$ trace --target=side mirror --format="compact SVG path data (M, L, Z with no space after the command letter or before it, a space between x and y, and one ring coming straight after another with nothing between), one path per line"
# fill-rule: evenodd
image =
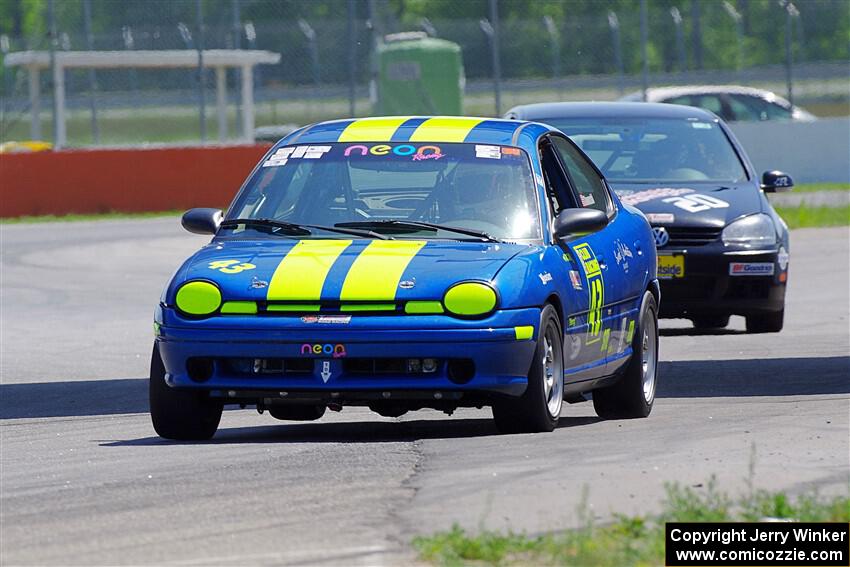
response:
M776 170L772 171L768 171L763 173L761 186L762 190L769 193L790 191L794 185L792 178L788 174Z
M183 214L181 221L183 228L190 232L197 234L215 234L217 231L222 220L222 210L213 208L195 208L189 210Z
M554 224L554 228L555 236L560 239L570 236L576 236L596 232L606 227L609 221L607 215L603 212L595 209L583 208L564 209L555 217Z

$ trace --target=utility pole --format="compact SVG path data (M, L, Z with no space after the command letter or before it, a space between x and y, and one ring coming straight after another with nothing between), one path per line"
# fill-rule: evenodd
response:
M197 38L196 42L198 58L198 86L199 104L200 126L200 136L202 144L206 142L205 84L203 55L204 43L204 28L203 19L202 0L196 0L196 10Z
M641 0L640 5L640 24L641 46L642 68L642 99L645 103L647 99L647 92L649 85L648 68L648 51L647 47L648 39L648 25L647 0Z
M100 139L97 115L96 98L97 87L96 72L93 68L88 71L89 88L90 92L89 101L90 105L92 138L95 145L99 144ZM94 42L92 26L91 0L83 0L84 26L84 31L86 38L87 50L94 51Z

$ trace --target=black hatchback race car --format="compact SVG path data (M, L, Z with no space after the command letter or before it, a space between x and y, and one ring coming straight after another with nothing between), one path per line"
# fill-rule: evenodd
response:
M514 107L505 117L548 123L564 132L597 164L623 202L641 209L652 225L658 252L658 272L662 292L661 317L690 319L698 329L726 327L732 314L745 316L748 333L778 332L782 329L789 260L789 231L764 194L792 189L791 177L779 171L765 171L759 184L754 168L739 142L723 121L709 111L680 105L645 103L546 103Z

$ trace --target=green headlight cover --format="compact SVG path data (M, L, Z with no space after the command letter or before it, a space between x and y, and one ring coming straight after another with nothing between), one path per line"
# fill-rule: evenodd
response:
M190 315L207 315L213 313L219 308L222 299L219 289L211 283L203 281L191 281L182 285L178 291L176 297L176 304L179 310Z
M474 282L464 282L451 287L445 294L443 303L448 311L454 314L468 316L483 315L490 312L495 308L497 299L495 291L489 286L482 283Z

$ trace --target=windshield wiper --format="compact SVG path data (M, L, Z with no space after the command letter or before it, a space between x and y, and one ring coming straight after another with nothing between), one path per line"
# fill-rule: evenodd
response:
M348 229L343 227L293 223L265 218L239 218L224 220L220 226L223 228L232 228L241 224L262 227L268 227L282 230L285 234L294 235L308 235L312 234L312 229L364 237L386 240L391 238L385 235L369 230L358 230L355 228Z
M481 231L421 221L386 219L377 219L369 221L359 221L336 223L334 227L370 228L379 229L385 227L403 229L420 230L425 229L435 231L442 230L475 237L487 242L501 242L500 240L483 231Z

